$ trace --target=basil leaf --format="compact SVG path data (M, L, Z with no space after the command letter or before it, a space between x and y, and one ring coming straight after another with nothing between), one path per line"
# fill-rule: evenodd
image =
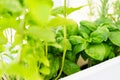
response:
M82 43L85 41L81 36L70 36L70 38L69 39L72 44L73 45L77 44Z
M101 43L102 41L106 41L108 38L110 34L108 29L106 28L108 27L99 27L99 28L90 34L90 39L91 39L93 43Z
M112 33L111 31L109 38L112 43L120 47L120 31L113 31Z
M85 43L78 44L73 47L73 53L76 54L84 50L84 48L85 50L88 45L88 43L87 42L83 42Z
M85 27L91 31L93 31L97 29L97 24L93 22L83 20L83 21L80 22L80 25L84 27Z
M93 45L89 45L85 50L86 54L92 58L96 60L102 61L104 58L106 51L105 46L102 44L95 44Z
M65 60L64 69L63 67L63 72L67 75L69 75L77 72L81 70L80 69L78 65L68 60Z
M72 50L72 46L69 40L67 38L66 41L66 46L67 50ZM59 44L61 45L63 49L62 50L64 49L64 38Z

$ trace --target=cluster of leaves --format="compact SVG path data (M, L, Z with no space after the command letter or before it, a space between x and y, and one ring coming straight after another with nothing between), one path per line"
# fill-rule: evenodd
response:
M77 24L73 20L64 18L65 17L61 17L58 15L64 15L65 9L64 11L64 7L59 7L55 9L52 9L53 4L52 0L34 0L36 1L30 0L0 0L0 77L3 79L14 80L18 79L23 80L48 80L56 77L57 76L57 72L60 70L62 58L62 52L64 48L64 46L63 33L59 33L62 32L63 27L62 26L66 26L66 24L69 28L68 29L69 33L73 34L77 33L74 31L79 29L77 29ZM65 60L64 74L68 75L80 70L78 66L73 62L69 60ZM66 8L67 13L66 14L68 15L73 12L83 7L84 6L79 6L81 7L73 8ZM66 40L68 49L66 50L72 50L72 46L69 40L67 38ZM71 56L71 60L72 59L72 55L70 51L70 55L69 53L68 56ZM6 60L5 62L6 56L9 61L7 63ZM15 57L12 55L16 54L16 56ZM15 34L12 32L15 31ZM61 28L57 27L61 26ZM75 26L75 28L73 27L71 26ZM71 28L73 28L72 32ZM9 32L7 35L7 31Z
M108 17L106 12L107 8L105 8L107 3L108 2L103 2L106 0L101 0L103 4L100 15L100 18L93 22L87 21L81 21L79 25L74 21L72 19L68 19L65 17L63 17L65 14L68 15L75 11L80 9L85 6L81 6L76 8L60 7L53 9L52 8L53 4L52 0L0 0L0 77L4 79L4 77L8 79L9 80L42 80L46 80L55 79L55 78L60 70L61 66L63 66L62 62L64 49L66 48L66 54L64 64L64 66L61 77L63 76L72 74L76 72L80 71L80 67L77 65L77 61L80 55L85 59L88 59L89 61L90 66L94 65L105 60L112 58L120 54L119 52L120 46L120 40L119 42L120 34L119 22L118 20L114 21L113 18ZM11 60L9 63L5 62L4 57L5 56ZM10 32L10 33L6 34L6 32L9 28ZM12 55L16 54L17 56L16 57L12 56ZM63 31L65 30L63 26L65 26L66 30L67 31ZM13 36L13 31L15 31L15 33ZM11 38L9 38L6 36L11 36ZM118 13L114 14L118 16ZM64 36L66 33L66 39ZM13 41L12 37L15 37ZM7 45L10 44L10 46Z

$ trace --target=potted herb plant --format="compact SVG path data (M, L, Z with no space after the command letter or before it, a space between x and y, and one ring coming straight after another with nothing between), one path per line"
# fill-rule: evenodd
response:
M6 0L1 0L0 3L1 8L0 9L0 64L0 76L2 80L58 80L59 78L67 76L82 70L83 67L80 68L77 64L80 55L83 59L88 60L87 68L104 61L112 58L119 55L119 35L117 34L120 34L119 29L119 17L117 18L113 17L120 14L116 12L110 16L108 15L107 11L108 7L107 6L108 0L101 0L102 4L100 16L100 18L93 22L84 20L80 22L80 26L73 20L72 19L68 19L67 16L73 12L82 8L87 5L80 6L76 8L68 7L66 5L66 0L64 0L64 6L58 7L54 9L52 8L54 4L52 0L10 0L12 1ZM9 62L5 62L7 61L4 59L9 59ZM115 7L119 6L120 5L115 5ZM116 4L118 3L117 1Z

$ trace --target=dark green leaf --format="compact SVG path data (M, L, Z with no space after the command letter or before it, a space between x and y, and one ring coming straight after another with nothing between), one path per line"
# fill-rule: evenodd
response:
M81 70L80 69L78 65L68 60L65 60L64 69L63 67L63 72L67 75L69 75L77 72Z
M113 52L111 52L108 57L110 58L108 59L114 58L115 57L115 53Z
M66 58L71 61L75 62L76 55L71 51L67 51L66 54Z
M49 80L54 77L55 77L59 69L59 63L60 65L59 58L54 58L54 57L50 52L48 55L48 58L50 62L50 74L46 76L46 79Z

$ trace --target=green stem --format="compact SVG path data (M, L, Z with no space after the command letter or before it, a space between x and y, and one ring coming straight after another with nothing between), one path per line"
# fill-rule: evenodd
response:
M48 53L48 44L49 43L45 42L45 51L46 55L45 53L46 57Z
M64 25L64 48L62 60L62 65L60 71L58 75L55 79L56 80L58 80L62 73L64 66L64 64L66 52L67 47L66 46L66 37L67 39L66 34L66 25ZM66 12L66 0L64 0L64 15L65 19L67 15Z
M26 11L25 10L23 11L24 19L22 19L20 23L21 31L22 39L21 40L25 39L24 38L25 33L24 35L25 23L25 19ZM19 62L21 62L22 53L21 52L23 44L23 41L21 41L22 43L20 45L21 48L19 54Z

